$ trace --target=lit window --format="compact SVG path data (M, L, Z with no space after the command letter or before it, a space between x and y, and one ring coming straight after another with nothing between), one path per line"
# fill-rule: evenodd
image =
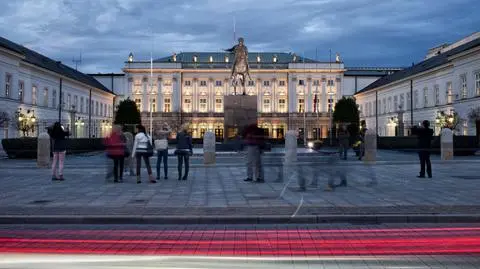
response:
M164 101L164 112L171 112L171 99L169 98L165 98Z
M263 86L268 86L266 87L270 86L270 81L266 80L264 81L263 82Z
M184 85L187 86L191 86L191 82L192 81L188 80L184 82Z
M279 82L279 86L285 86L285 81L284 80L280 80Z
M447 97L447 103L452 103L453 97L453 93L452 82L447 82L447 86L446 84L447 89L446 93Z
M461 94L462 98L467 98L468 94L467 89L467 77L464 73L464 75L461 75Z
M151 112L157 112L156 109L156 99L152 98L150 101L151 107Z
M205 98L202 98L199 100L200 106L199 108L200 112L207 112L207 99Z
M190 113L192 109L191 99L190 98L186 98L185 100L184 98L184 112Z
M48 88L44 88L43 93L43 106L48 107Z
M23 81L19 81L19 86L18 95L20 102L23 102L24 100L24 83Z
M278 107L279 112L283 113L286 112L286 99L279 99L278 104L279 104Z
M34 86L32 88L32 105L36 105L37 103L37 88L38 87Z
M223 110L223 102L222 98L216 98L215 101L215 112L222 112Z
M424 98L424 107L427 107L428 105L428 88L424 88L423 90Z
M248 82L248 86L255 86L255 82L253 80L249 80Z
M164 82L164 86L171 86L172 85L172 81L167 79L165 80L164 80L163 84Z
M478 73L475 73L475 83L476 95L479 96L480 94L480 72L476 72Z
M435 105L439 105L440 103L440 96L439 85L435 85L434 87L435 101Z
M299 99L298 100L298 104L297 111L300 113L304 112L304 106L305 102L303 101L306 101L302 98L301 98Z
M141 99L137 98L136 97L135 102L136 106L138 111L141 111Z
M9 98L10 96L11 88L11 84L12 76L10 74L6 74L5 85L5 97Z
M200 86L207 86L207 81L203 80L201 81L200 82Z
M263 102L263 112L266 113L270 113L270 99L264 99Z
M303 80L299 80L299 83L298 84L302 86L305 85L305 81Z

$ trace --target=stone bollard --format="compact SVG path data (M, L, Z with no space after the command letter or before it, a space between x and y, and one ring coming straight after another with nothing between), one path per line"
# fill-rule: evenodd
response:
M373 130L368 129L365 135L365 142L364 140L365 146L364 144L365 155L363 158L364 161L368 163L373 163L376 161L377 147L377 136L374 130Z
M204 161L204 164L215 164L215 149L216 151L215 144L215 136L213 132L209 131L205 133L203 140Z
M37 166L40 168L48 168L50 164L50 160L51 142L50 136L46 133L42 133L38 136L37 149Z
M441 160L452 160L454 155L453 138L453 131L447 128L444 128L441 132Z

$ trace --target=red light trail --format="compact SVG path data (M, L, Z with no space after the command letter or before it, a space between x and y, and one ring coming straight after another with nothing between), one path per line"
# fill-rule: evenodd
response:
M41 253L64 254L107 254L130 255L183 255L214 256L329 256L354 255L441 255L480 254L480 227L457 227L453 228L352 229L294 229L220 230L6 230L0 231L0 253Z

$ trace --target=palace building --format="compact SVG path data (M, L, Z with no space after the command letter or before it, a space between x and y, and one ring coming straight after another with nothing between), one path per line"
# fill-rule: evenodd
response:
M151 114L153 121L153 129L158 128L165 122L169 123L174 129L184 123L190 123L193 138L201 138L206 131L214 131L218 139L224 138L224 102L224 95L242 94L242 89L237 87L237 93L230 82L233 54L226 52L183 52L151 61L135 60L131 53L123 69L124 74L92 74L97 80L117 94L117 102L127 98L135 101L142 115L142 121L148 130ZM331 112L336 101L343 96L352 96L359 90L380 78L401 69L399 68L346 68L338 55L335 61L322 62L299 56L293 53L261 53L249 52L250 80L246 82L246 94L257 96L258 125L268 130L270 138L283 138L287 130L297 130L300 134L306 133L309 139L326 138L330 127Z

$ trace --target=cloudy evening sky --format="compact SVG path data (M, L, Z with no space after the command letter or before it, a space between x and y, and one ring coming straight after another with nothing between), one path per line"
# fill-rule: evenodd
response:
M79 69L86 73L109 72L120 72L129 52L133 52L136 59L148 60L153 46L154 59L183 51L218 51L233 45L233 21L235 16L237 37L244 36L250 51L270 51L295 52L314 59L317 47L319 60L328 60L330 50L340 53L347 66L406 66L423 58L427 49L442 43L455 41L480 29L478 0L316 0L197 0L193 1L177 0L17 0L13 1L1 0L0 35L69 65L73 65L72 58L83 52L83 61Z

